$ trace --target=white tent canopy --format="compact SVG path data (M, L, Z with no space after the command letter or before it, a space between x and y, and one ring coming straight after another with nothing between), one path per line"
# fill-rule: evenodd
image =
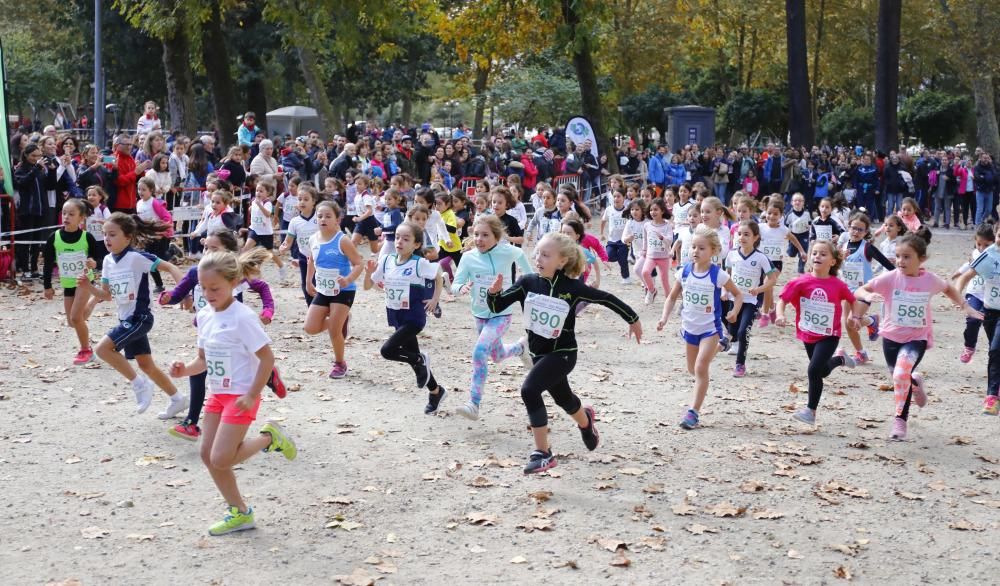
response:
M294 105L274 110L266 114L267 127L270 135L277 133L283 135L288 134L294 137L302 135L309 129L320 130L320 122L316 109L304 106Z

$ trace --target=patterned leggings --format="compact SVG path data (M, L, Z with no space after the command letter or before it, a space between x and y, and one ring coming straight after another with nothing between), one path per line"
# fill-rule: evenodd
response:
M492 359L496 364L512 356L519 356L526 350L518 343L507 345L503 344L502 337L511 324L511 315L501 315L489 319L475 318L476 326L479 337L472 352L473 370L470 391L471 401L477 405L480 404L487 375L487 360Z
M883 349L887 365L892 372L892 376L896 409L895 413L897 417L907 420L912 397L911 390L913 372L922 359L927 348L927 340L916 340L904 343L895 342L883 337Z

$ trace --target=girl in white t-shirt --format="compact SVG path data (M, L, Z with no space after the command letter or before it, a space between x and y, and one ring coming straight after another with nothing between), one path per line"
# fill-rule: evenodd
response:
M735 233L736 248L730 251L726 261L726 266L732 281L741 292L743 303L736 322L729 327L733 343L728 352L737 356L733 376L741 379L747 374L745 365L751 331L763 294L773 289L780 271L774 268L766 255L758 249L761 235L759 225L754 220L741 220Z
M693 429L699 425L699 413L707 392L711 362L725 339L722 329L722 307L721 290L727 291L733 300L733 308L726 316L727 322L734 323L742 307L742 295L729 277L712 259L723 251L717 231L708 226L702 225L695 230L692 240L689 263L678 269L675 281L667 298L656 329L663 330L678 299L683 293L683 303L681 312L682 326L682 336L686 344L686 351L688 372L695 377L694 400L680 423L683 429Z
M255 195L250 204L250 223L245 244L243 250L249 250L256 246L260 246L271 252L272 258L279 270L279 279L284 280L287 275L286 267L274 249L274 208L271 202L275 191L275 185L268 181L258 181L255 190Z
M246 434L258 411L262 391L273 373L274 357L269 340L254 310L236 301L232 291L248 276L236 255L230 252L211 252L199 262L198 277L208 304L197 314L198 358L186 364L180 361L173 362L169 373L175 378L207 373L206 384L208 395L204 406L202 459L227 505L227 512L223 519L209 528L208 533L214 536L254 528L253 509L246 504L238 487L233 468L261 451L280 452L289 460L296 459L297 447L276 422L269 421L261 427L259 434L247 439Z
M779 199L771 202L765 212L766 223L759 225L761 237L759 247L760 251L766 256L779 275L783 269L783 255L786 248L791 247L801 258L805 258L806 252L802 245L801 241L789 227L782 222L783 216L783 202ZM773 288L768 288L765 292L760 314L759 327L764 328L771 324L776 317L773 293Z

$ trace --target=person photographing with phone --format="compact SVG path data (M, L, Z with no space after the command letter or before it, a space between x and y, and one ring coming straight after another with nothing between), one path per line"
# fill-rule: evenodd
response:
M132 145L132 137L123 134L115 137L112 167L117 173L114 178L114 182L117 189L117 195L113 207L113 211L131 214L136 214L137 194L137 180L151 167L151 161L146 161L137 164L131 153Z

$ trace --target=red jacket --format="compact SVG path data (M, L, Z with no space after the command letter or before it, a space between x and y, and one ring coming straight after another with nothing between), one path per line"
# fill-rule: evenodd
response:
M115 183L117 188L117 195L114 208L117 211L135 211L137 199L137 184L138 178L135 171L136 167L136 160L129 154L123 154L119 151L116 151L115 155L117 162L117 174L115 179Z

